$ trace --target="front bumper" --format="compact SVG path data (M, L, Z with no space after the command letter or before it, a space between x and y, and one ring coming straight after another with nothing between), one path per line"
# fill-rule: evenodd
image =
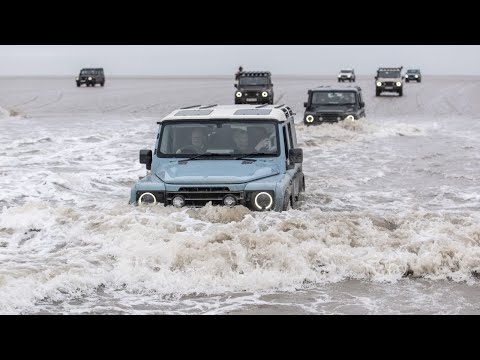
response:
M180 196L184 202L184 207L191 208L196 208L203 207L210 202L215 206L225 206L224 199L228 196L233 196L236 200L235 205L242 205L253 211L266 211L255 206L255 198L258 193L262 192L266 192L270 194L272 198L272 205L266 210L274 210L276 205L275 193L271 190L261 191L240 190L224 186L216 187L201 187L183 186L173 190L137 190L133 189L130 203L138 206L140 197L145 193L149 193L155 196L157 206L173 206L173 199Z

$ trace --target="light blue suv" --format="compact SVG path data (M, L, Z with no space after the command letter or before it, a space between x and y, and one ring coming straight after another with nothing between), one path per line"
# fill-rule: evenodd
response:
M305 188L305 181L302 169L303 157L303 150L298 148L292 110L287 106L263 105L257 106L245 105L213 106L197 106L175 110L159 122L159 128L154 150L140 150L140 162L147 165L147 176L137 182L131 190L130 204L139 205L156 205L182 207L200 207L210 202L214 205L227 206L243 205L254 211L282 211L295 206Z

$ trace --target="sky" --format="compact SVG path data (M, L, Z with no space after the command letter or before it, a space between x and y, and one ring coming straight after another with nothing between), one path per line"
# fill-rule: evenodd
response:
M0 45L0 76L14 76L47 75L70 76L76 75L82 67L104 67L106 75L112 76L157 75L232 75L241 64L247 70L267 70L279 75L327 75L336 74L343 67L353 67L358 75L372 75L378 67L394 67L403 65L404 69L419 68L423 74L438 75L480 75L480 45L277 45Z

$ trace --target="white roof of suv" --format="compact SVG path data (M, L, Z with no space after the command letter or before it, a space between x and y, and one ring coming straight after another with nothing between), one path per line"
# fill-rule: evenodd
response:
M223 119L243 119L251 117L258 120L272 119L282 122L287 120L294 115L294 114L290 107L283 105L207 105L205 106L199 105L182 108L175 110L165 117L160 121L183 120L190 119L200 120Z

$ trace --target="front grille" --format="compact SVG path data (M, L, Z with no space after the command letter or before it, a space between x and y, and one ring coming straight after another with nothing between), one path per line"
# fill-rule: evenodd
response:
M319 117L319 121L326 122L336 122L342 120L343 120L344 116L343 114L319 114L318 117ZM320 117L322 118L320 121Z
M395 86L395 82L383 82L383 84L382 82L383 86Z
M255 91L248 91L246 92L245 93L245 97L259 97L260 95L260 93Z
M213 205L223 205L223 198L227 195L234 195L237 199L237 204L244 204L244 193L241 191L232 191L227 187L183 187L176 191L170 191L166 193L166 205L172 205L173 198L177 195L183 196L185 200L186 206L193 207L198 207L205 206L208 202L212 202Z

